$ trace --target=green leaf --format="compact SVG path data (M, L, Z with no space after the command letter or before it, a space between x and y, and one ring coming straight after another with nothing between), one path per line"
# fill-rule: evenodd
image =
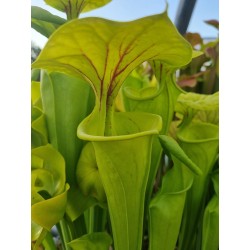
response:
M105 5L111 1L112 0L45 0L46 3L51 6L57 9L57 10L65 12L67 14L67 18L70 19L77 18L81 12L84 12L101 7Z
M190 92L185 94L181 94L178 99L176 106L176 111L182 115L183 117L184 115L183 123L189 123L191 120L198 121L215 124L218 125L219 123L219 92L217 92L211 95L199 94Z
M32 242L32 250L39 250L42 242L45 238L47 236L48 232L46 229L43 229L40 234L39 237L34 241L36 242Z
M69 188L68 184L65 185L65 163L63 158L51 145L47 144L46 146L43 146L32 149L31 164L32 164L31 179L31 217L32 221L31 222L32 226L31 235L32 240L42 241L46 234L43 229L50 230L52 226L56 224L63 216L65 212L66 206L67 196L67 192Z
M212 176L212 177L215 193L207 205L204 212L203 222L202 229L202 246L201 250L217 250L219 247L219 175L217 172L216 174Z
M161 60L165 61L168 66L177 68L186 64L191 60L192 50L190 45L177 33L175 28L165 13L160 15L152 16L125 23L112 21L99 18L85 18L73 21L66 24L51 37L39 57L37 61L33 64L33 68L44 68L52 70L59 70L82 78L84 74L92 83L99 97L104 89L113 92L127 76L129 72L141 63L149 59ZM69 33L74 35L68 35Z
M31 17L36 19L39 20L52 23L53 24L61 25L65 23L66 21L66 20L58 16L52 14L48 11L36 6L31 6Z
M68 243L69 246L74 250L80 250L84 249L89 250L108 250L110 245L112 244L112 239L108 233L104 232L97 232L95 233L87 234Z
M156 78L150 82L146 84L141 83L143 80L138 77L136 79L130 76L126 79L122 88L123 94L123 100L124 106L126 111L138 111L151 113L160 115L163 121L163 125L161 133L166 134L173 117L175 105L178 97L183 91L176 85L174 75L174 70L169 70L168 65L164 64L159 61L150 62L154 70Z
M98 166L108 201L108 205L110 213L113 234L115 246L116 249L125 250L127 249L140 250L142 242L143 217L144 211L144 200L148 175L149 174L151 145L152 141L152 136L144 136L136 138L121 141L93 142L96 154Z
M35 30L43 35L48 38L50 37L50 36L58 27L66 22L66 20L58 16L54 15L47 11L41 8L36 6L32 6L31 9L31 27L35 29Z
M32 221L31 222L31 241L36 241L42 233L43 229L43 227L37 224Z
M42 110L41 94L40 93L40 82L34 81L32 81L31 84L31 95L32 105L37 107L41 109Z
M202 239L202 246L201 250L217 250L219 247L219 200L217 195L214 195L209 202L204 212L203 224Z
M55 244L56 244L54 241L53 237L51 233L52 232L48 233L47 233L45 238L42 243L45 249L53 250L57 250L57 248Z
M150 157L153 138L153 135L158 133L161 128L161 118L156 115L144 113L129 113L115 113L114 120L116 135L112 136L98 136L88 135L86 130L81 130L82 139L87 138L92 141L94 147L98 168L107 198L111 221L114 240L115 248L121 250L140 250L142 243L143 222L145 195L150 166Z
M190 92L180 95L178 102L180 107L177 108L177 111L183 111L189 107L195 110L202 110L206 111L213 110L218 110L219 102L219 92L217 92L211 95L210 95L199 94Z
M79 122L90 113L93 107L93 102L91 96L92 94L90 86L84 81L60 73L54 72L50 73L46 72L42 72L41 87L41 93L46 119L48 125L49 139L54 148L57 148L64 158L66 163L66 174L67 182L70 183L71 187L68 193L68 200L66 210L68 217L73 221L81 215L86 208L96 202L96 200L93 201L83 197L80 192L75 186L75 171L79 155L80 155L83 144L83 142L77 138L76 133Z
M146 60L159 60L165 63L170 68L177 68L185 65L189 63L192 57L192 49L189 43L181 36L165 13L147 17L129 22L118 22L97 18L86 18L75 20L64 25L52 35L37 60L32 66L34 68L42 68L55 71L59 71L82 78L88 78L96 95L96 108L89 119L89 126L91 126L95 135L104 135L105 131L110 129L110 111L113 106L113 102L123 82L132 70Z
M32 69L31 72L31 80L34 81L39 81L40 77L40 69Z
M188 171L183 163L176 158L177 157L172 156L174 164L172 168L166 172L163 178L161 188L156 194L150 203L149 210L149 250L171 250L175 249L176 243L178 238L184 207L185 205L186 193L190 188L192 184L193 180L193 176L190 171Z
M91 97L92 93L90 86L83 80L82 80L56 72L49 73L44 71L42 75L41 84L41 93L45 115L48 127L49 141L64 157L66 164L66 172L67 182L72 186L75 182L75 171L78 159L83 145L82 141L78 139L76 134L78 123L90 113L93 107L93 102Z
M125 96L131 99L139 101L147 100L152 99L158 96L161 92L164 85L162 83L158 88L155 77L150 81L144 77L139 75L134 76L131 74L125 81L123 85L123 91ZM137 111L139 110L125 109L128 111Z
M142 136L150 134L158 134L162 127L162 120L160 116L152 114L140 112L115 112L114 117L114 130L115 132L113 136L98 136L91 134L92 131L85 119L79 124L77 132L78 137L83 140L94 141L114 141L118 139L128 139L133 138L138 136Z
M54 185L53 186L54 191L51 195L53 196L59 194L64 190L66 176L65 178L65 163L63 158L51 145L47 144L46 146L43 146L32 149L32 158L34 157L42 159L43 167L41 170L52 175ZM34 180L34 187L35 189L36 185L42 185L36 180ZM36 170L36 166L32 166L34 170ZM36 174L37 178L41 177L40 176ZM33 170L32 173L33 175ZM35 171L34 174L36 173Z
M219 171L215 171L212 176L213 188L214 186L215 193L218 197L219 195Z
M178 88L175 82L174 74L174 70L169 70L167 65L158 61L150 61L155 74L155 77L150 81L148 77L145 80L145 77L134 73L126 79L123 85L122 90L123 95L122 98L124 106L126 111L141 111L156 114L162 116L163 125L160 134L166 134L168 130L174 114L174 108L179 94L183 92L180 88ZM161 162L162 152L162 148L158 140L156 137L153 143L151 163L150 171L146 195L146 208L152 193L152 192L156 174L157 171Z
M102 7L112 1L113 0L85 0L85 4L84 2L85 5L82 12L87 12L95 9L98 8Z
M79 186L84 196L92 196L101 202L106 202L106 196L100 176L96 160L94 149L92 143L88 142L84 147L79 158L77 167L76 172L78 186Z
M163 149L168 156L169 154L169 153L173 155L182 162L193 172L198 175L202 175L202 172L200 168L190 159L179 145L172 137L164 135L159 135L158 137L163 148Z
M31 132L31 143L32 148L37 147L44 145L46 145L48 142L48 134L46 120L44 115L42 111L38 108L33 106L32 109L32 113Z
M178 249L182 250L189 249L193 249L194 246L198 241L200 237L197 230L200 225L201 227L201 219L204 212L205 200L211 173L218 156L218 151L219 145L218 141L219 129L218 125L219 119L219 112L218 93L211 95L203 95L194 93L180 94L176 105L177 117L181 118L178 122L178 126L172 132L183 150L192 161L201 168L203 175L199 177L195 176L193 184L191 188L187 193L187 197L180 234L178 242Z
M32 148L37 147L48 144L48 136L46 120L42 110L42 103L40 91L40 82L34 81L32 81L31 84L31 135L31 144Z
M184 213L182 226L180 231L179 246L180 250L188 249L192 249L192 245L196 237L197 228L200 219L204 211L205 194L206 194L210 178L209 176L218 157L218 152L219 144L218 137L219 131L218 126L210 123L205 123L193 121L187 125L180 127L177 131L177 137L179 144L191 160L202 169L203 175L198 177L195 175L193 184L190 190L188 191L186 205Z
M53 196L55 192L55 185L52 173L48 170L41 168L37 168L39 169L33 169L32 172L31 180L32 182L32 191L34 191L38 193L40 191L45 191L51 196Z
M83 196L81 190L80 192L80 188L74 185L72 186L71 186L69 191L68 192L67 202L66 211L67 216L69 217L71 221L75 221L81 214L89 208L99 203L97 201L95 198L91 197L87 197Z
M67 192L69 188L69 184L66 184L64 192L52 198L36 203L31 207L32 221L49 231L56 223L58 223L61 218L63 218L65 212L67 199Z

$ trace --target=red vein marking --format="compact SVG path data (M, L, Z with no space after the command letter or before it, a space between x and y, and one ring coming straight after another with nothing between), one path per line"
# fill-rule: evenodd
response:
M120 44L119 51L119 57L120 57L118 62L114 71L114 75L115 75L117 70L125 55L126 55L132 51L134 49L130 47L132 47L132 46L138 38L140 35L144 33L146 29L144 29L138 34L137 34L135 38L131 40L127 47L125 49L123 53L122 54L120 53L122 45L124 44L122 43ZM147 26L146 28L148 28Z
M101 102L103 91L104 77L105 79L107 65L109 52L109 48L107 45L106 52L106 57L104 67L104 71L103 76L101 80L101 84L100 88L101 86L100 93L100 104L102 103ZM101 109L101 105L100 105L100 109Z
M161 62L160 65L160 71L159 82L163 81L162 80L163 69L162 68L163 66Z
M119 54L120 60L122 58L127 54L132 51L132 48L129 52L129 50L135 41L136 41L137 37L136 38L132 40L124 50L123 53L121 53L122 49L122 47L123 43L120 44L119 49Z
M72 10L71 1L69 0L68 1L69 11L72 19Z
M91 65L93 67L96 74L99 80L101 81L101 77L99 76L98 72L91 59L85 54L84 53L81 48L80 49L82 56L86 58L87 60Z
M67 13L67 7L64 3L63 1L60 1L63 6L66 13Z
M131 61L123 68L119 71L114 74L111 80L111 83L112 83L113 83L115 78L127 69L128 66L130 65L142 55L151 48L155 46L155 44L152 44L152 45L145 49ZM111 89L109 90L110 94L111 94L116 87L117 86L117 82L113 89ZM156 56L155 54L153 57L150 58L152 58ZM112 84L110 85L110 86L111 88Z
M150 28L150 25L147 25L145 28L144 26L140 32L136 34L135 38L131 40L127 47L126 47L124 52L126 51L125 55L126 54L132 51L133 49L133 48L129 51L128 51L130 47L131 49L132 44L135 43L135 42L138 38L139 37L146 32L147 29ZM121 51L121 50L122 42L119 48L119 51ZM121 54L118 55L121 57Z
M79 6L78 5L78 0L76 0L76 9L78 14L80 14L81 10L81 7L83 2L82 0Z
M121 72L125 70L125 69L122 70L117 73L117 71L124 57L133 50L132 46L141 34L145 33L146 31L150 26L149 25L145 27L137 34L136 34L135 38L131 40L127 47L125 49L121 55L120 51L121 53L121 48L123 43L120 44L119 49L119 60L113 72L113 76L111 78L110 85L108 91L108 92L110 95L113 91L112 87L115 77L121 73ZM132 62L137 59L136 57ZM128 67L128 66L129 65L125 66ZM149 49L151 46L148 48Z
M118 69L122 61L125 56L126 55L130 52L131 52L132 48L129 52L129 50L134 42L136 41L137 37L131 41L125 49L123 53L121 54L119 53L119 59L114 70L114 72L111 78L110 85L108 91L108 93L110 96L113 91L112 88L112 85L116 76L118 75L117 72ZM121 43L119 48L119 52L121 51L121 49L122 43Z

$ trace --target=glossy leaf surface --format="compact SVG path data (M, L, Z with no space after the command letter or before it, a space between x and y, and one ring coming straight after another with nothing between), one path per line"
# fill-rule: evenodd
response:
M75 183L75 170L80 153L83 145L82 141L78 139L76 133L77 127L81 120L89 114L93 107L93 103L91 97L92 92L90 86L83 81L60 73L54 72L51 73L43 72L41 84L41 93L43 105L48 127L49 139L50 143L63 155L66 163L66 171L67 181L70 185Z
M137 250L141 249L143 224L144 206L146 188L150 167L150 160L153 135L158 133L161 128L161 119L159 116L145 113L115 113L114 120L116 136L97 136L89 135L81 123L78 133L81 138L91 140L94 147L98 167L106 195L107 195L108 204L112 226L115 248L121 250L126 249Z
M95 131L94 134L103 135L105 130L111 124L106 119L113 105L113 99L117 94L123 82L131 71L138 65L147 60L160 60L164 62L171 68L177 68L186 64L191 60L192 54L192 50L190 44L178 33L170 20L165 13L159 15L151 16L129 22L116 22L99 18L86 18L72 21L66 24L54 33L37 59L32 68L42 68L59 71L79 77L89 79L96 95L96 111L92 118L89 118L89 122Z
M141 249L142 241L142 237L144 206L144 199L150 164L150 155L152 139L152 136L144 136L122 141L94 142L93 143L95 150L100 173L107 197L109 207L115 246L115 248L121 250L129 249L133 250L137 250Z
M81 237L74 240L67 244L74 250L98 250L108 250L110 245L112 244L112 239L109 234L108 234L105 232L96 232L98 233L87 234Z
M66 24L56 32L52 36L41 53L38 60L32 66L55 70L59 70L82 78L84 74L92 83L99 97L100 97L103 88L104 93L109 89L112 93L126 77L131 70L144 61L150 59L157 59L165 61L170 67L178 67L187 64L191 59L192 50L190 46L176 31L173 25L164 12L160 15L152 16L125 23L112 21L99 18L87 18L76 20ZM69 33L74 35L68 35Z

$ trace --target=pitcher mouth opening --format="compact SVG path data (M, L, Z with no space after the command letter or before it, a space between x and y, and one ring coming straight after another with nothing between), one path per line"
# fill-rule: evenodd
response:
M219 136L219 133L218 126L214 124L208 123L199 122L195 122L190 124L189 124L187 128L185 128L181 129L177 135L177 137L178 139L188 143L194 143L205 142L214 141L218 140ZM206 132L205 134L203 133Z
M138 137L149 135L158 134L162 127L162 119L159 115L141 112L114 112L114 135L108 136L92 135L89 131L88 120L85 118L79 125L77 129L77 135L79 139L90 141L107 141L126 140Z

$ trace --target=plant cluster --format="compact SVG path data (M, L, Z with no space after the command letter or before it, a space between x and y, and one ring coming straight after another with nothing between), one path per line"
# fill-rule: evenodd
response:
M99 250L139 250L143 249L156 250L217 250L219 245L218 225L219 217L218 205L219 201L218 138L219 127L218 104L218 90L208 94L189 92L180 87L181 78L176 76L177 70L183 76L192 66L195 60L201 60L204 55L200 50L195 50L187 40L181 36L165 12L128 22L118 22L96 17L79 18L80 13L105 5L108 0L44 0L47 4L67 14L67 20L54 15L38 7L32 6L32 27L49 39L32 66L32 77L31 90L32 106L31 131L32 135L31 150L31 204L32 232L31 239L32 249ZM56 227L62 244L56 244L53 238L51 229Z

